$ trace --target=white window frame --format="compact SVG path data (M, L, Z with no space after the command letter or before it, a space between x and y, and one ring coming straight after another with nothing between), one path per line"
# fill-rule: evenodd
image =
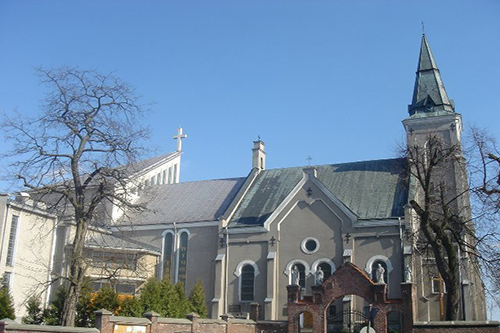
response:
M311 266L311 274L315 274L320 264L326 263L330 265L331 269L331 274L333 275L336 269L336 266L332 260L328 258L322 258L315 260Z
M385 262L387 269L387 281L384 282L386 283L389 289L390 285L390 273L392 272L393 268L392 264L390 260L390 259L383 255L375 255L368 260L365 267L365 271L368 275L371 279L372 278L372 274L373 264L377 261L381 261Z
M14 267L15 265L19 236L20 232L19 233L20 227L21 219L20 215L16 215L14 214L12 215L11 216L11 220L9 236L7 245L6 264L6 265L10 267ZM16 219L16 223L14 231L14 236L12 240L12 237L13 228L12 224L14 220L15 217ZM12 243L12 248L11 246Z
M245 303L252 302L255 300L256 287L255 289L256 282L256 278L260 273L259 269L256 263L252 260L242 260L236 267L233 273L238 279L238 298L241 303ZM249 265L253 267L254 271L254 277L253 284L254 282L253 295L253 300L242 300L241 296L242 284L242 270L245 265Z
M313 237L308 237L301 241L301 250L306 254L310 255L316 253L319 249L320 247L320 243L318 239ZM312 240L316 242L317 246L314 250L311 251L306 248L306 245L308 241L309 241Z
M311 272L310 267L306 261L299 259L294 259L287 264L285 268L284 273L288 278L288 285L292 284L291 277L291 271L292 267L296 264L302 264L305 268L305 288L307 288L307 278L308 276Z
M439 293L439 285L437 285L438 280L439 281L442 283L443 289L443 293L446 294L447 294L446 284L442 278L440 281L438 276L434 276L432 277L431 278L431 293L435 295L438 295Z
M176 232L175 236L174 251L176 251L176 255L175 256L176 260L175 269L175 282L176 284L179 280L179 266L180 260L179 261L180 250L179 252L180 246L180 238L183 233L187 233L188 241L188 253L189 251L189 241L191 233L188 229L181 229ZM187 280L187 271L186 273L186 282ZM187 269L187 262L186 264L186 271Z
M164 259L165 249L165 239L167 234L171 234L172 236L172 243L173 241L172 248L172 252L171 256L174 257L176 250L176 236L173 230L165 230L162 234L161 254L161 265L160 272L161 272L160 276L161 280L164 276L164 263L165 257ZM173 267L169 268L172 269L172 268Z

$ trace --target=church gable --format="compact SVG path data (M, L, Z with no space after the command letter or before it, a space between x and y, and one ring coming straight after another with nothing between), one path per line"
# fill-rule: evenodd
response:
M386 219L404 216L404 206L407 202L408 194L408 187L406 173L406 163L404 159L392 159L316 166L317 174L317 180L324 186L324 190L331 193L351 211L359 219ZM263 226L268 220L290 195L302 179L303 171L301 167L265 170L261 171L256 180L250 187L232 217L230 227Z

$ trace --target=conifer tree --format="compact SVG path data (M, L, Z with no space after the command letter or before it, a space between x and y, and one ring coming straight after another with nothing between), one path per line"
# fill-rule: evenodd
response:
M208 311L205 300L205 292L202 281L198 280L194 286L189 297L190 311L196 313L202 318L206 318L208 314Z
M169 279L163 279L160 283L161 294L161 298L163 306L161 314L166 317L178 317L178 302L179 298L174 286Z
M100 309L105 309L117 314L118 309L120 304L119 305L118 293L114 290L108 286L106 286L99 290L92 303L93 311L96 311Z
M9 290L6 286L2 286L0 289L0 319L9 318L13 320L15 319L15 315L14 311L13 300L11 296L10 295Z
M44 311L44 323L47 325L61 325L62 319L62 313L65 300L67 292L64 286L60 286L57 291L53 301L50 303L49 308Z
M22 318L22 323L27 324L39 325L43 323L44 319L43 311L41 307L41 302L39 298L35 296L31 296L27 301L26 308L27 315Z
M141 304L141 303L137 297L127 297L121 302L119 315L121 316L130 317L142 317L143 315L143 308Z
M177 297L176 316L174 317L183 318L190 312L190 306L184 290L184 285L182 282L178 282L175 286L175 293Z
M152 311L156 312L163 316L164 314L161 293L161 286L159 281L155 278L151 278L147 280L147 281L141 291L139 301L142 306L143 312L147 312Z

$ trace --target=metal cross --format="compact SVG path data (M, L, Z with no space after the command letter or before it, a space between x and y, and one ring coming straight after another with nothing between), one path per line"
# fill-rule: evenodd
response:
M309 156L305 159L308 161L309 167L311 164L311 162L312 158L313 157Z
M177 135L176 135L172 137L177 140L177 151L182 151L182 139L187 138L187 134L183 134L183 130L182 127L179 127L177 131Z
M349 243L350 239L352 236L351 237L350 233L347 233L344 237L346 243Z

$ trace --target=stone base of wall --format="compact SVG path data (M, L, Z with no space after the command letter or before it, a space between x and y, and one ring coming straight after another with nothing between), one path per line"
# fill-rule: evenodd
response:
M500 333L500 322L478 321L463 321L449 322L443 321L445 322L415 322L413 328L413 333L464 333L468 332L481 333Z

